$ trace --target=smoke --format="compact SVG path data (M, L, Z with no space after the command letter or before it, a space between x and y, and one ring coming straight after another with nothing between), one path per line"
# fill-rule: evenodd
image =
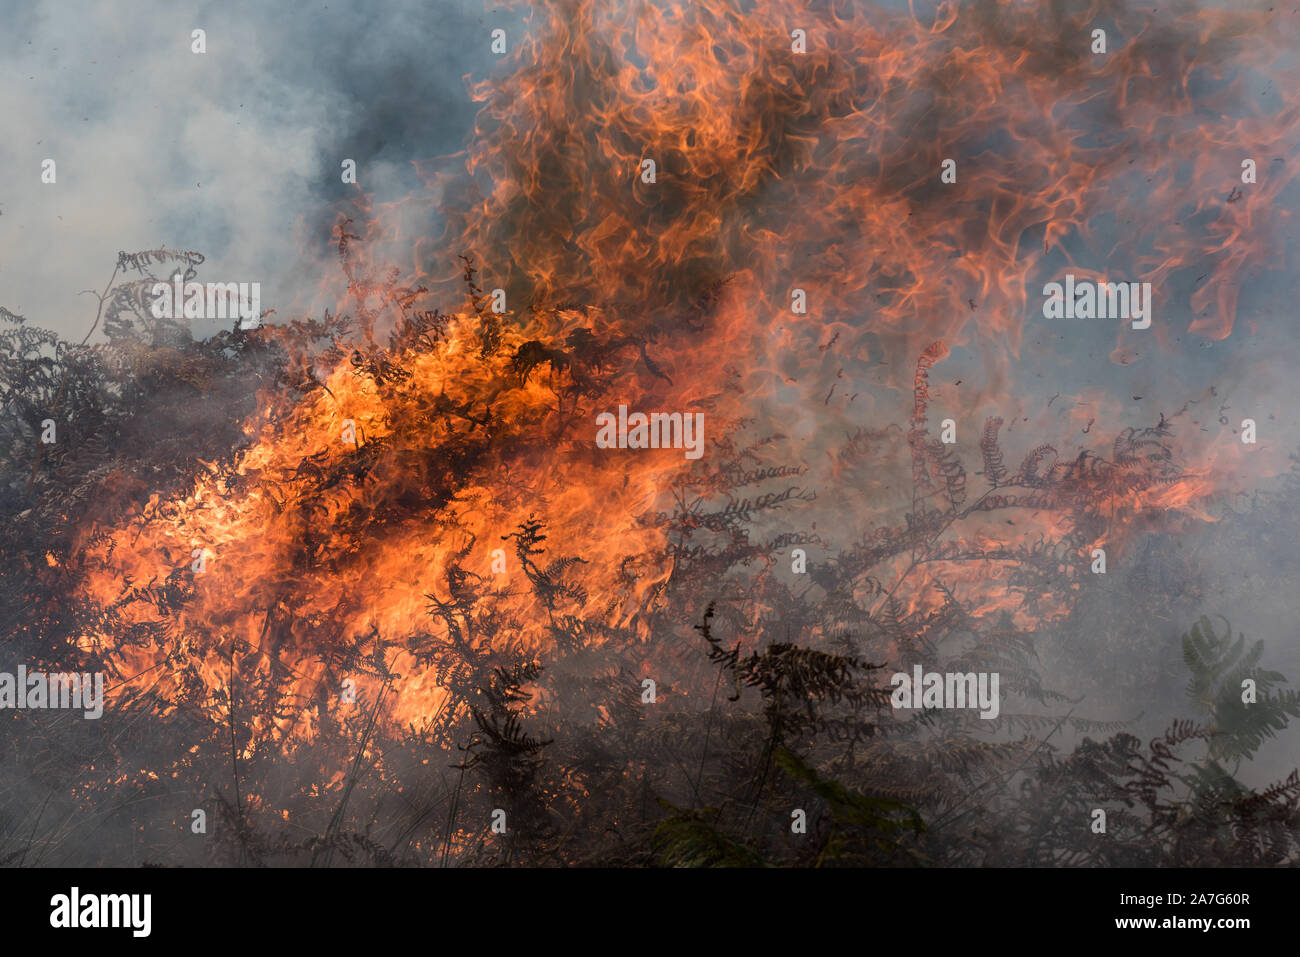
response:
M0 261L0 303L77 341L93 313L79 289L102 287L118 251L168 246L204 252L203 279L259 282L278 319L319 312L341 298L330 230L340 209L359 218L416 193L424 202L385 213L378 249L404 251L403 271L434 270L429 238L443 236L443 180L429 188L424 160L456 153L481 135L501 145L552 134L554 151L516 155L515 185L532 174L558 176L559 193L507 205L475 235L497 249L512 299L542 287L525 252L508 264L515 239L542 234L537 248L583 267L549 276L561 295L571 277L581 295L601 289L571 238L586 196L613 190L588 173L580 130L603 134L604 119L569 109L542 132L475 123L477 109L465 87L499 69L487 43L491 28L522 37L520 14L475 13L468 4L371 4L361 11L286 12L237 2L187 13L162 4L124 15L92 5L21 5L0 52L26 83L0 93L0 108L16 132L0 145L0 165L19 171L0 207L7 249ZM932 419L952 417L963 448L973 454L986 417L1005 418L1004 445L1011 462L1060 435L1062 462L1125 428L1172 421L1191 461L1211 460L1222 499L1280 473L1300 434L1290 407L1290 372L1299 356L1287 324L1295 295L1294 264L1295 223L1281 216L1274 271L1243 269L1234 333L1218 340L1188 332L1197 280L1191 273L1171 279L1152 334L1145 338L1101 324L1053 325L1034 315L1038 289L1028 289L1028 315L1007 317L972 298L969 310L920 312L915 322L891 330L863 282L850 305L798 328L770 318L800 275L783 267L772 279L773 296L742 303L756 318L744 389L761 426L779 434L769 454L784 466L804 468L817 499L754 525L770 536L792 525L830 547L808 549L814 564L866 537L879 514L910 503L907 445L911 365L897 362L900 346L934 330L959 333L951 355L931 377ZM1080 716L1129 721L1151 735L1187 712L1178 638L1201 613L1220 613L1250 638L1263 638L1300 681L1300 648L1290 636L1287 603L1296 582L1294 543L1278 538L1259 548L1262 517L1232 515L1219 524L1154 530L1113 551L1111 569L1072 616L1042 631L1043 682L1080 699ZM912 100L895 105L900 139L886 149L864 141L844 181L870 178L906 194L920 218L943 225L948 198L912 167L922 139L942 139L963 106L939 97L933 109ZM660 276L661 306L684 307L727 273L751 267L744 244L708 241ZM728 208L732 241L799 214L800 186L792 153L767 156L781 175ZM1096 225L1095 248L1115 249L1144 224L1144 183L1160 175L1167 157L1133 154L1128 206ZM1083 54L999 31L988 22L988 42L1026 43L1037 76L1082 69ZM268 760L243 770L272 793L291 791L337 758L323 745L302 752L323 767L294 772ZM624 227L638 235L670 228L694 197L676 194L655 210L629 191L618 210L643 213ZM962 172L982 160L1015 168L1016 144L994 137L953 144ZM77 821L106 847L135 849L132 820L105 815ZM851 222L867 207L842 209L842 230L806 243L821 252L863 239ZM635 333L691 343L688 322L672 327L647 311ZM132 859L202 860L200 845L162 842ZM1278 776L1289 746L1279 742L1249 771L1252 784ZM56 727L67 750L105 748L95 729ZM449 198L453 238L483 208L457 194ZM1258 450L1245 450L1237 435L1246 416L1259 423L1266 437ZM574 698L594 692L561 664L555 689ZM18 842L34 817L0 820L0 836ZM31 787L5 806L37 809L48 796ZM37 186L41 159L58 159L58 185ZM849 256L815 277L829 286L848 277ZM40 715L14 731L17 739L54 732ZM145 749L118 756L124 767L148 767L157 758ZM26 782L33 769L11 754L3 776ZM357 161L361 189L340 182L339 163ZM1040 244L1048 228L1038 223L1016 239L1027 250ZM1085 248L1071 245L1047 264L1064 271ZM507 115L516 103L507 77L493 106ZM65 833L48 843L75 858L78 838ZM190 52L190 30L206 30L207 54ZM755 125L770 132L763 102L748 101ZM684 153L664 163L665 184L684 169ZM183 831L185 807L155 812ZM399 776L420 766L414 756L393 758ZM76 801L61 793L53 809L71 817ZM642 361L656 381L664 376L642 343ZM1274 200L1279 207L1295 206L1294 185ZM1292 164L1291 141L1281 137L1275 151ZM645 275L620 263L629 289ZM1239 102L1270 95L1248 83ZM203 772L216 781L227 773L215 761ZM919 229L899 213L899 235ZM734 197L719 187L717 208ZM457 171L462 155L438 167ZM1067 730L1057 746L1079 740Z
M474 109L461 78L486 75L497 59L490 52L490 30L498 26L520 33L518 14L492 14L473 2L376 2L359 9L321 6L290 11L243 0L188 9L158 1L126 5L24 1L7 5L0 57L10 81L0 93L7 134L0 142L0 168L6 169L6 188L0 195L0 302L33 322L79 342L94 317L94 299L79 292L104 287L119 252L167 246L205 254L204 278L225 281L262 281L265 301L282 318L319 309L314 297L330 250L331 206L358 190L341 182L340 163L349 157L359 164L359 187L381 202L403 197L419 186L411 162L460 150L471 132ZM57 183L41 184L41 163L55 159ZM190 52L193 29L206 31L207 53ZM195 324L196 336L216 332L215 325Z

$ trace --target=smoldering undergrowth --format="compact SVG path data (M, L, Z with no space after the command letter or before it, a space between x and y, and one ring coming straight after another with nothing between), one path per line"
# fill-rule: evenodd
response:
M1043 441L1012 468L999 440L1000 419L987 421L975 470L935 436L929 417L929 371L945 352L938 343L919 358L901 447L886 429L849 438L840 454L871 459L899 447L910 457L911 506L844 547L803 526L799 514L817 499L805 467L780 460L780 443L750 422L717 439L716 454L679 479L647 521L662 532L663 553L625 562L619 581L643 599L633 622L588 593L591 564L542 513L501 532L520 579L503 594L460 547L429 582L424 627L403 633L348 629L345 595L311 622L312 645L293 638L287 602L262 610L264 644L251 645L184 615L200 586L181 569L122 583L114 601L93 601L79 583L115 521L168 521L167 505L200 469L215 469L228 496L266 494L311 518L337 496L369 496L367 509L333 513L329 544L303 539L289 561L294 568L322 567L391 533L413 510L438 516L511 434L495 410L508 392L545 380L559 418L573 417L630 364L654 367L649 345L578 323L559 338L513 339L482 303L467 261L468 309L454 314L416 307L417 291L379 283L379 298L399 315L386 344L373 341L378 315L360 316L364 334L349 348L354 319L336 315L200 340L150 318L135 290L159 261L197 268L196 254L159 251L120 257L118 269L138 276L101 297L107 344L72 346L6 312L0 352L4 416L0 621L11 657L53 670L104 670L122 682L131 648L166 643L170 692L142 682L99 724L51 712L4 711L0 855L9 864L547 866L1270 865L1295 863L1300 777L1256 789L1241 783L1240 767L1300 712L1296 695L1228 625L1206 617L1180 625L1189 692L1185 714L1147 742L1055 687L1038 654L1043 623L1075 635L1081 669L1117 652L1142 662L1145 650L1092 639L1078 613L1099 582L1087 572L1091 548L1114 525L1118 500L1158 516L1159 504L1130 504L1180 479L1174 426L1163 417L1084 451ZM305 455L290 474L250 474L237 468L248 421L287 422L294 404L327 388L318 371L343 362L378 391L392 426L341 460ZM937 671L998 671L1006 700L996 723L959 711L894 712L887 676L915 661ZM446 348L451 321L476 323L481 383L453 396L409 375L412 357ZM419 727L386 721L399 654L427 668L441 690L438 709ZM997 543L987 518L1034 516L1041 535ZM1295 482L1259 507L1270 523L1295 522ZM228 667L215 688L196 662L216 648ZM804 575L786 574L794 548L823 550ZM1260 705L1245 711L1234 696L1246 676L1259 683ZM355 702L342 705L336 690L347 676L369 679ZM63 434L53 446L40 443L41 421L54 417ZM992 611L980 587L992 580L1004 587ZM207 834L191 832L193 809L209 814ZM303 672L315 675L309 700L294 691ZM400 481L376 473L398 462L411 469ZM540 644L519 637L541 621L548 639ZM1091 829L1095 809L1108 812L1104 836ZM284 732L310 712L310 735ZM85 633L113 636L87 648Z

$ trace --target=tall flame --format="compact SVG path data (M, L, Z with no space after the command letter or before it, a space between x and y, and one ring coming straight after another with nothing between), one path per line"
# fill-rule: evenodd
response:
M338 239L349 290L337 308L357 318L355 338L336 351L297 354L303 373L321 385L301 395L262 394L242 452L204 469L186 491L85 529L84 594L143 630L128 644L108 628L85 639L117 662L120 695L147 688L173 704L206 704L229 684L234 668L292 672L295 707L264 715L267 733L307 734L343 638L405 639L429 632L428 595L448 597L455 566L476 570L513 610L511 638L545 648L553 616L579 604L605 610L610 627L650 640L646 617L673 575L671 529L656 518L687 480L707 469L669 448L635 453L596 449L594 415L615 408L704 412L711 454L749 427L782 437L776 460L808 467L843 511L820 511L822 535L850 537L881 517L890 464L880 464L879 501L843 487L851 469L827 454L825 435L868 425L905 471L906 444L882 427L905 418L915 359L935 340L976 352L1010 399L1041 284L1062 274L1152 282L1162 320L1148 334L1169 350L1184 332L1219 340L1233 332L1242 267L1279 262L1276 240L1300 132L1295 83L1280 82L1266 107L1247 95L1252 69L1295 80L1296 19L1280 12L1200 9L1182 3L1140 15L1115 4L953 3L894 12L857 5L758 0L625 5L568 0L536 10L525 42L499 74L470 86L482 109L467 153L420 167L429 193L389 208L364 200L361 232L341 218ZM504 537L532 517L544 522L553 545L584 560L584 594L563 594L550 609L519 587L519 558ZM1178 478L1119 496L1111 543L1143 512L1205 514L1223 469L1207 452ZM398 725L427 721L443 700L436 675L406 653L387 663L398 675L388 713ZM1061 531L1044 510L1013 529L974 516L968 534L992 547L1034 541ZM185 606L162 611L141 586L189 571L196 548L211 556ZM375 344L417 314L459 303L432 347L404 339L388 350ZM977 616L1012 610L1010 593L987 575L969 575L966 597ZM445 233L413 240L397 223L435 205ZM922 569L897 596L912 612L938 600ZM1106 397L1075 403L1071 417L1108 415ZM1238 190L1242 157L1259 162L1259 182ZM1108 31L1109 53L1091 52L1092 29ZM492 313L489 289L502 289L508 311ZM405 273L384 273L384 262L415 259ZM1141 332L1119 330L1114 358ZM494 573L494 549L504 549L507 574ZM474 268L466 298L460 253ZM939 176L946 159L955 160L955 183ZM1194 273L1195 292L1174 293Z

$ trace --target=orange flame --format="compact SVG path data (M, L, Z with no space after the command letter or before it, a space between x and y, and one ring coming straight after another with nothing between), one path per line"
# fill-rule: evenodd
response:
M448 570L460 562L500 590L520 642L545 648L552 614L519 587L519 561L503 537L534 514L546 523L556 553L583 557L586 607L607 609L606 622L648 640L646 617L672 576L670 531L653 518L695 466L677 450L596 450L593 415L616 407L705 412L710 451L724 447L751 418L785 438L784 461L807 464L827 483L844 478L844 460L824 465L826 426L881 424L907 415L882 386L909 395L914 358L935 339L980 350L992 381L1010 383L1042 282L1064 272L1153 282L1163 322L1151 334L1168 349L1182 330L1219 340L1232 332L1242 265L1270 261L1279 200L1300 132L1293 82L1276 109L1242 116L1248 68L1294 78L1295 18L1264 11L1193 10L1112 21L1101 3L1059 20L1056 5L1009 2L897 12L765 0L634 6L569 0L536 12L526 42L502 74L470 86L483 108L462 171L419 165L448 225L441 241L406 235L402 207L359 203L368 217L361 235L339 231L348 291L339 308L357 317L360 334L340 355L294 357L323 386L297 398L266 393L233 465L210 464L187 491L85 531L84 593L132 624L163 624L154 637L128 644L107 630L85 640L112 653L124 678L118 694L148 688L168 701L207 704L225 694L234 671L292 669L296 710L263 718L265 732L310 735L334 648L347 636L414 636L430 630L426 594L446 594ZM1207 518L1219 471L1209 455L1178 478L1119 500L1109 543L1150 510ZM376 339L419 310L447 304L460 251L479 269L477 286L436 348L377 349ZM399 725L428 721L443 700L436 676L404 652L395 659L391 719ZM1065 530L1044 510L1009 528L973 515L962 534L991 548L1041 540ZM1018 611L1012 593L988 571L944 569L975 616ZM164 613L139 589L189 567L195 548L212 556L187 605ZM938 608L937 569L921 569L896 596L907 612ZM580 343L605 349L603 375L576 392L568 356ZM879 520L887 503L843 497L855 525ZM1175 278L1193 269L1204 277L1186 302L1171 299ZM1108 24L1113 52L1094 56L1087 39L1094 23ZM1240 160L1257 158L1260 182L1239 191ZM405 274L383 274L378 264L415 256ZM485 303L499 287L510 308L496 318ZM955 183L940 181L943 160L957 159ZM492 571L495 548L506 551L507 575ZM511 361L527 349L538 361L528 370ZM1058 613L1045 593L1035 614Z

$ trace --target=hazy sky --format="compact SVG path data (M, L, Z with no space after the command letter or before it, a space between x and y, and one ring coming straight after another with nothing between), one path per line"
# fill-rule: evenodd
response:
M383 201L417 187L409 162L463 147L475 112L461 77L482 78L493 68L490 29L519 24L516 16L488 14L481 2L398 0L352 4L175 3L6 0L0 40L0 171L0 304L79 342L94 316L94 299L78 292L105 286L119 253L166 246L203 252L203 280L261 281L263 308L277 307L280 317L323 273L312 257L328 253L329 204L345 194L338 167L344 157L358 160L360 185ZM57 184L40 184L41 163L48 157L57 163ZM207 54L191 52L191 30L206 30Z

